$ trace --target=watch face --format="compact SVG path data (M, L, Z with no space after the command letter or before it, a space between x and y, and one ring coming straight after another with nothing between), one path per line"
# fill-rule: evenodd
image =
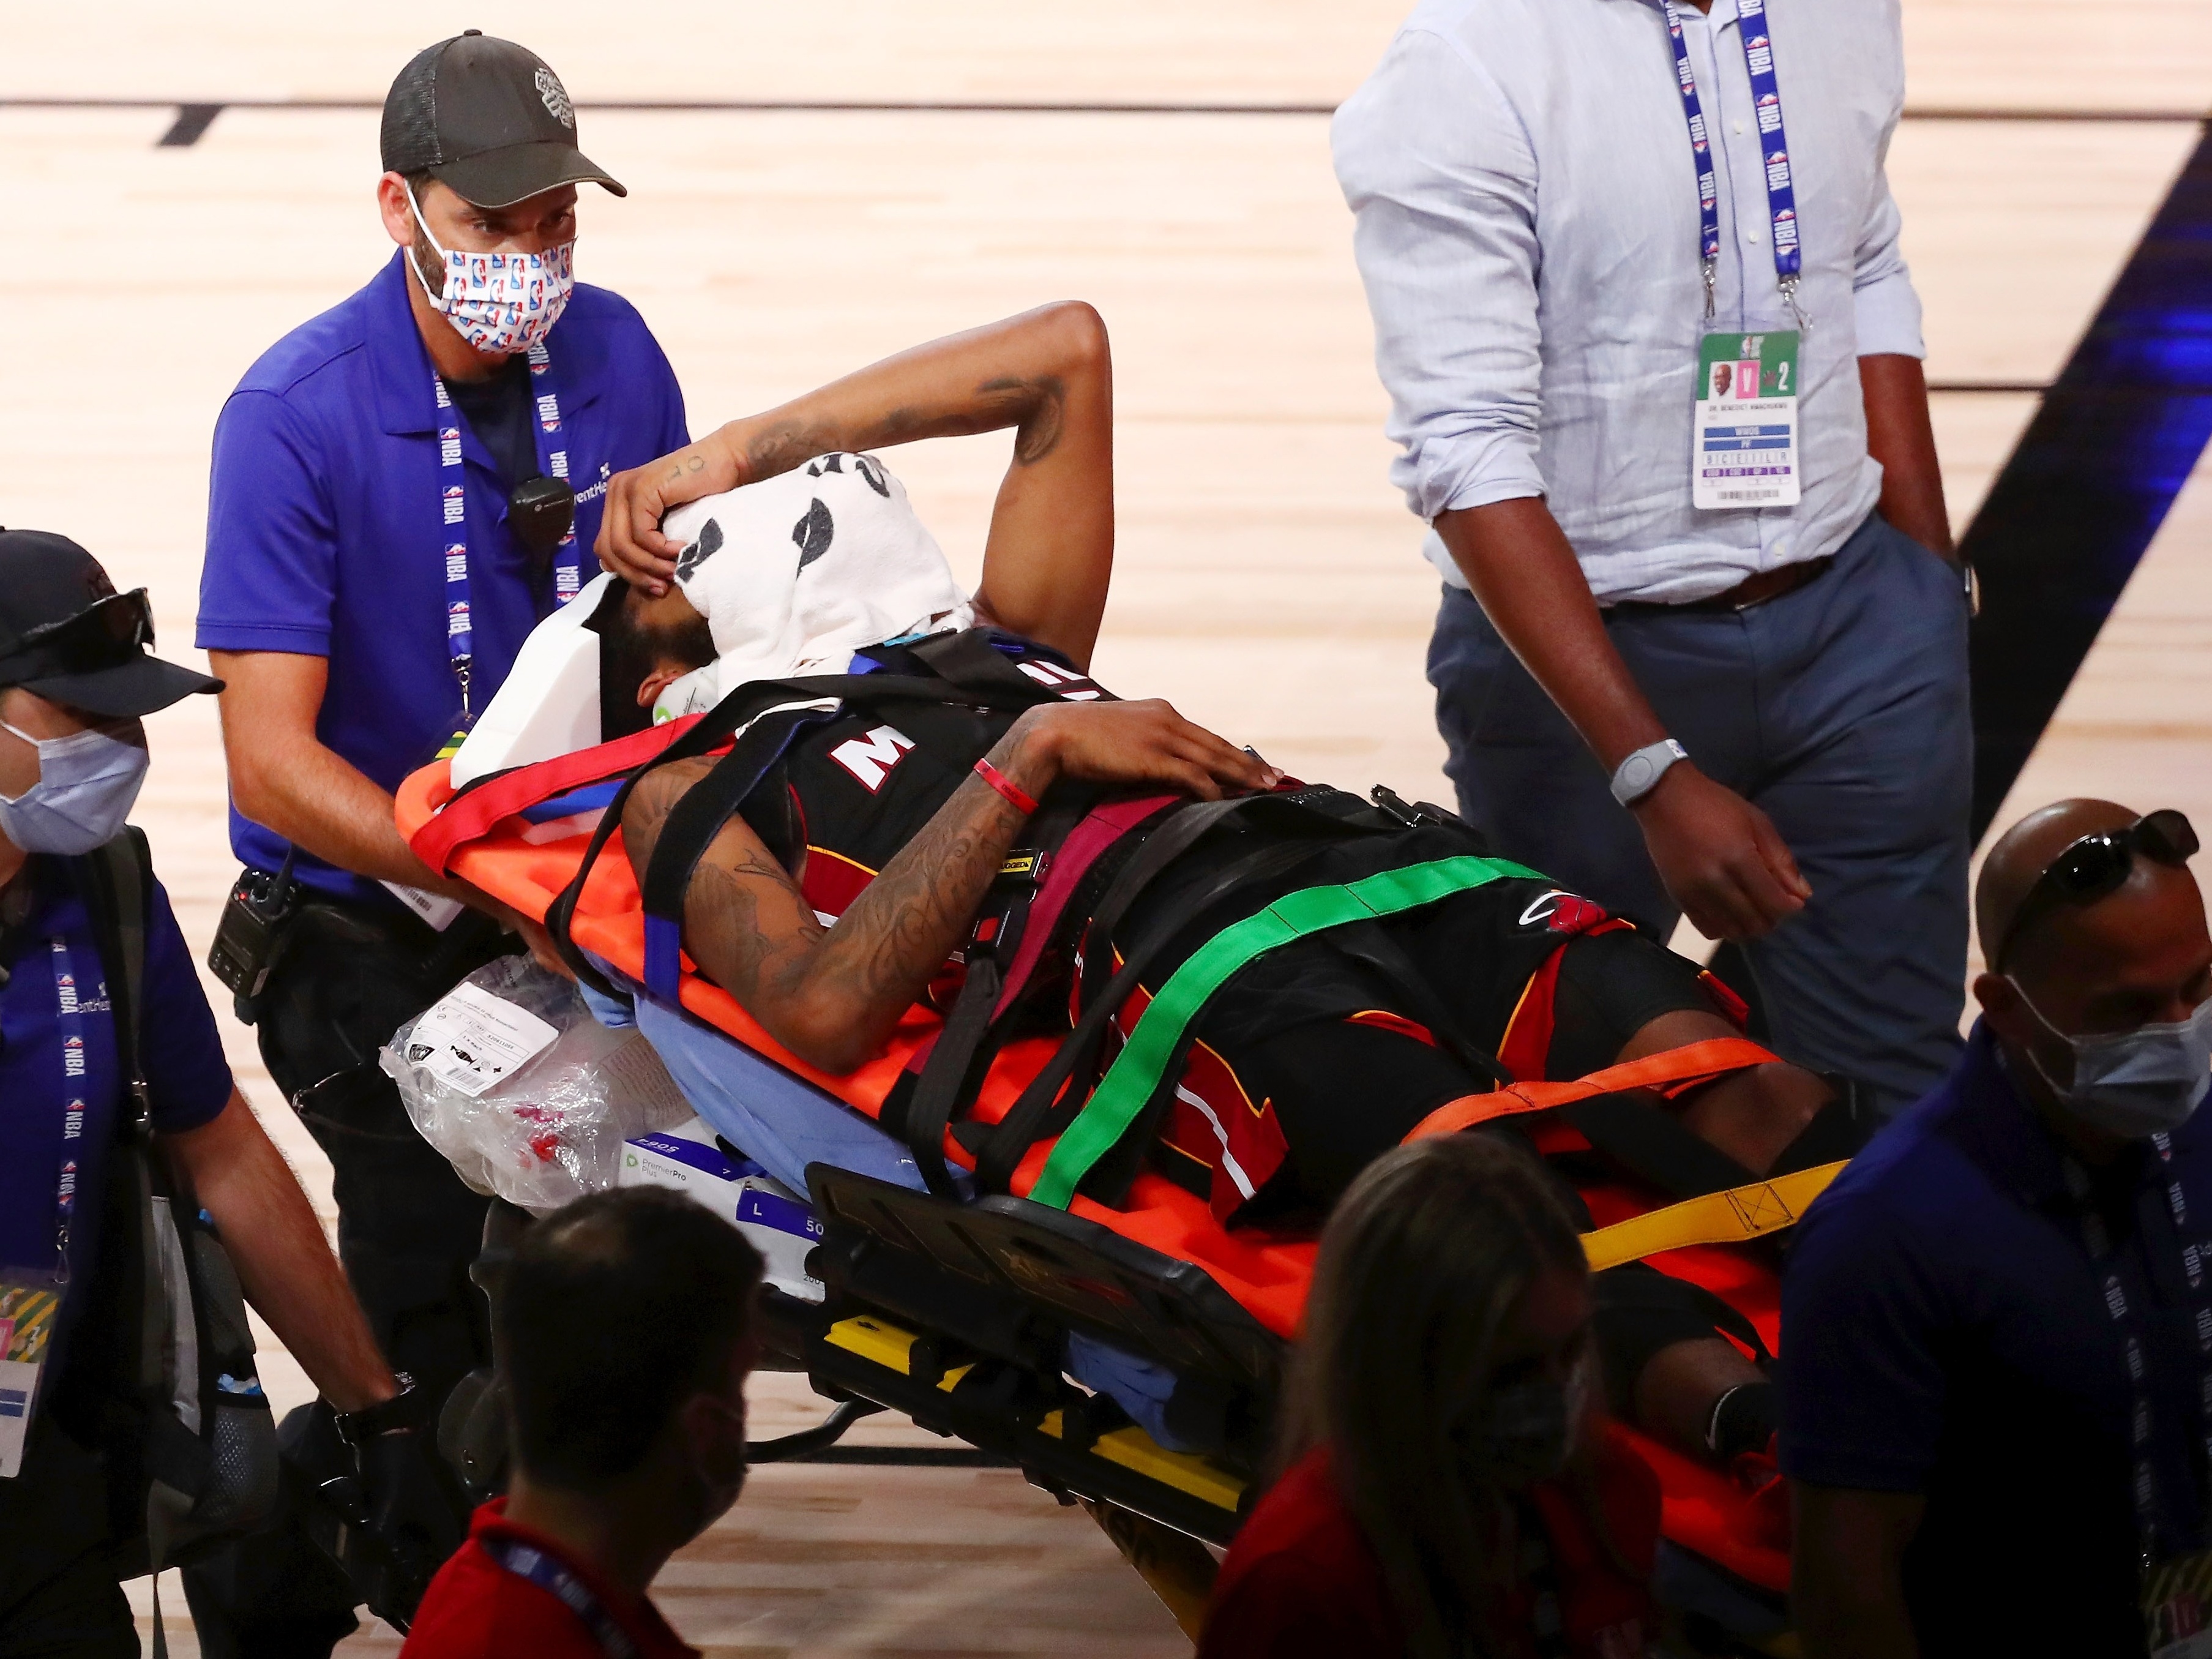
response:
M1648 785L1656 766L1656 762L1648 755L1638 753L1629 759L1623 769L1623 781L1625 787L1631 791L1639 791Z

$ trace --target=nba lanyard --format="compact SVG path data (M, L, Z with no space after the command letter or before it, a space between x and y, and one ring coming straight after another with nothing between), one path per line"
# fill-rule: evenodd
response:
M2149 1358L2138 1328L2139 1316L2117 1271L2118 1252L2093 1200L2090 1176L2070 1155L2064 1161L2065 1182L2077 1209L2082 1243L2096 1275L2100 1298L2121 1340L2130 1395L2129 1430L2130 1485L2146 1561L2184 1542L2159 1537L2155 1474L2151 1460L2152 1408L2148 1388ZM2163 1182L2163 1194L2145 1188L2136 1208L2147 1272L2154 1279L2166 1277L2169 1299L2188 1310L2199 1364L2200 1428L2212 1407L2212 1300L2208 1300L2207 1274L2212 1265L2199 1245L2183 1243L2189 1220L2185 1197L2172 1167L2173 1153L2169 1135L2158 1133L2149 1141L2160 1163L2151 1179ZM2206 1451L2212 1454L2212 1436L2206 1437ZM2176 1264L2182 1278L2172 1279Z
M79 1173L76 1143L82 1139L85 1119L88 1066L81 1006L68 944L64 937L57 934L49 939L56 995L62 1066L63 1151L58 1171L55 1206L56 1284L68 1284L70 1275L68 1255Z
M1767 0L1738 0L1738 33L1746 60L1754 106L1770 216L1772 255L1779 288L1801 331L1807 326L1796 300L1802 260L1793 184L1771 38L1765 31ZM1706 320L1714 318L1720 236L1716 173L1710 134L1695 82L1677 0L1662 0L1697 171L1700 216L1702 274Z
M538 1548L514 1540L496 1537L485 1541L485 1552L503 1570L552 1594L583 1624L607 1659L638 1659L638 1649L587 1585L567 1568Z
M473 639L465 477L460 420L444 382L434 368L432 380L441 478L440 538L444 551L446 609L449 658L461 692L463 728L473 723L474 712L471 698ZM567 441L562 434L556 381L547 349L542 343L529 348L526 354L531 378L533 434L541 474L566 482L570 472ZM580 556L573 522L553 554L556 609L569 602L581 588Z

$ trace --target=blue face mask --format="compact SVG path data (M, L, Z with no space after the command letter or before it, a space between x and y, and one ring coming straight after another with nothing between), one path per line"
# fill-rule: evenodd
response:
M0 833L23 852L66 855L81 855L108 842L122 830L139 793L149 761L143 742L130 742L94 728L58 738L38 738L0 720L0 727L37 749L40 769L37 782L16 798L0 797Z
M2189 1120L2212 1085L2212 999L2199 1005L2185 1020L2147 1025L2124 1032L2076 1036L2057 1030L2014 981L2022 1001L2044 1029L2071 1048L2074 1058L2072 1083L2062 1089L2030 1049L2027 1058L2069 1113L2092 1126L2121 1139L2138 1139L2178 1128Z

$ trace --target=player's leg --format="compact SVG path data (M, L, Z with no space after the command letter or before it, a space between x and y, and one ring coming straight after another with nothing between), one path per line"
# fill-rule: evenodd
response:
M1222 1069L1211 1079L1204 1103L1184 1099L1163 1132L1162 1156L1219 1195L1229 1190L1217 1172L1224 1154L1248 1176L1274 1146L1278 1161L1243 1213L1251 1219L1322 1215L1355 1176L1438 1106L1488 1087L1408 1021L1373 1010L1358 1018L1309 1021L1239 1042L1216 1030ZM1771 1396L1760 1371L1716 1328L1717 1310L1697 1289L1637 1264L1598 1273L1594 1281L1597 1352L1611 1409L1618 1415L1693 1457L1762 1448L1771 1426ZM1582 1227L1591 1220L1571 1182L1559 1175L1556 1190ZM1709 1437L1720 1401L1736 1396L1717 1445ZM1504 1121L1479 1129L1526 1145L1518 1126Z
M1564 946L1553 992L1547 1077L1570 1078L1705 1040L1742 1035L1723 1013L1700 969L1639 933L1626 930L1575 939ZM1754 1175L1768 1175L1793 1151L1826 1148L1837 1131L1848 1144L1836 1156L1848 1156L1863 1135L1830 1117L1809 1140L1810 1127L1838 1101L1837 1091L1822 1077L1796 1065L1779 1062L1732 1073L1671 1105L1689 1128Z

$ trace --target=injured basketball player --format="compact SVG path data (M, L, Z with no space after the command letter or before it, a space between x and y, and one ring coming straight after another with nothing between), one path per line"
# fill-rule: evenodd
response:
M1108 593L1114 544L1111 371L1104 325L1087 306L1062 304L914 349L613 480L599 552L617 584L591 608L600 641L602 738L708 706L747 683L811 672L927 674L980 653L1057 695L1024 710L943 704L850 714L827 701L701 846L681 896L681 945L694 963L795 1055L835 1073L867 1060L917 1000L940 1006L1003 867L1048 821L1119 793L1227 803L1273 796L1281 811L1223 810L1110 918L1097 914L1104 871L1055 924L1070 933L1076 983L1139 963L1138 984L1103 1042L1110 1051L1181 963L1287 892L1479 854L1474 832L1441 809L1368 802L1297 781L1158 701L1121 700L1088 678ZM1359 1170L1444 1103L1521 1079L1565 1079L1707 1038L1740 1036L1741 1006L1694 964L1539 875L1510 872L1371 922L1316 933L1244 962L1201 1007L1181 1070L1148 1117L1139 1157L1209 1199L1227 1224L1321 1215ZM1599 1275L1599 1359L1614 1410L1694 1455L1764 1451L1775 1410L1759 1370L1717 1332L1713 1299L1640 1263ZM1640 1097L1647 1147L1624 1150L1638 1174L1714 1189L1849 1156L1863 1136L1844 1088L1779 1062L1736 1073L1676 1098ZM994 507L977 591L963 593L877 450L924 439L1012 428L1012 458ZM641 779L622 817L623 843L643 885L672 815L715 763L706 757L667 763ZM1070 994L1048 1018L1069 1030Z

